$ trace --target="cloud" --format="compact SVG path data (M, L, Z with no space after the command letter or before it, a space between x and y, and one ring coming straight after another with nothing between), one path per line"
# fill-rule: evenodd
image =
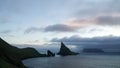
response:
M97 1L99 0L96 1L92 0L88 1L88 0L84 2L83 3L83 4L79 5L84 7L82 8L80 8L75 14L75 16L81 17L82 16L94 16L100 14L107 14L116 13L120 13L120 8L119 7L120 1L118 0L103 0Z
M49 25L46 27L44 29L45 32L73 32L88 26L93 25L93 23L87 23L90 21L86 19L84 20L85 19L81 20L80 20L76 18L72 18L70 19L69 19L60 24Z
M53 25L50 25L46 27L45 27L44 31L47 32L71 32L76 31L76 27L72 27L68 25L62 24L57 24Z
M109 26L120 25L120 14L116 15L117 14L113 15L102 15L89 18L83 19L81 19L77 18L67 22L67 24L72 25L70 26L82 27L95 26L102 26L106 25Z
M29 43L39 43L41 41L37 40L33 40L35 41L26 41Z
M108 25L110 26L115 25L120 25L120 16L100 16L96 18L96 23L102 25Z
M74 18L69 19L60 24L57 24L49 25L43 28L37 27L31 27L27 29L26 29L24 33L28 33L41 32L39 31L46 32L75 32L79 30L81 30L85 28L89 28L90 27L94 29L95 26L111 26L109 27L113 26L117 26L115 25L120 26L120 14L114 14L112 15L102 15L89 18L84 19Z
M24 32L25 34L32 33L39 32L43 29L42 28L34 27L29 27L31 28L27 28Z
M72 18L67 20L63 23L67 25L75 28L75 27L78 28L88 26L95 24L92 22L91 23L91 19L82 19L76 18Z
M5 30L0 32L1 36L6 37L16 37L12 34L10 34L14 31L10 30Z
M78 36L78 35L74 35L70 37L64 37L60 39L56 38L55 38L50 41L61 42L59 41L70 42L119 42L120 41L120 37L112 36L111 35L109 36L98 37L88 38L84 38Z
M119 3L120 5L120 0L111 0L109 4L109 9L114 10L112 11L120 12Z
M3 30L5 31L1 31L0 33L4 34L8 34L12 32L11 30Z
M80 37L76 35L74 35L70 37L57 38L53 38L53 39L49 41L54 42L61 42L62 41L66 43L64 44L70 45L74 45L86 47L95 47L108 48L120 48L120 44L119 40L120 42L120 37L113 36L109 35L111 36L96 37L90 38L86 38Z
M1 16L0 19L0 23L2 24L7 23L11 21L9 16Z
M22 11L20 10L24 8L21 8L21 4L20 6L21 1L17 1L13 0L9 1L10 0L6 0L4 1L0 1L0 7L1 11L0 12L2 13L6 13L6 14L10 13L11 14L20 13Z
M56 24L52 25L49 25L43 28L37 27L33 27L27 28L24 32L25 34L39 32L72 32L77 31L78 27L71 26L66 24Z

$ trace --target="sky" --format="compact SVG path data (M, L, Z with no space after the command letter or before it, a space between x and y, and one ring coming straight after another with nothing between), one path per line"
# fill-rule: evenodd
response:
M103 40L109 42L116 41L120 41L120 0L0 0L0 37L2 38L11 44L43 44L47 42L60 41L71 41L69 42L76 41L85 41L92 40L96 42L102 42L99 40ZM109 40L112 39L114 40Z

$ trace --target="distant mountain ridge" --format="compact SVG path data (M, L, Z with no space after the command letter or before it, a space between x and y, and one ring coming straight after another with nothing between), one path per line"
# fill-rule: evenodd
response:
M83 52L94 53L103 53L105 52L101 49L95 48L85 48L84 47Z

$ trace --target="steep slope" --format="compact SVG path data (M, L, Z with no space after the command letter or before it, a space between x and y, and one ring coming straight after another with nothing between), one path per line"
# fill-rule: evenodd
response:
M10 45L0 38L0 56L1 62L3 59L3 63L5 63L10 65L14 65L15 67L24 68L26 67L22 64L21 59L19 56L18 51L21 50L17 48ZM6 66L8 65L3 64L5 65L2 65L2 67ZM2 64L2 61L1 63Z
M21 60L29 58L38 57L45 57L48 55L38 53L34 48L26 48L20 49L16 47L12 46L0 38L0 68L26 68L21 61Z

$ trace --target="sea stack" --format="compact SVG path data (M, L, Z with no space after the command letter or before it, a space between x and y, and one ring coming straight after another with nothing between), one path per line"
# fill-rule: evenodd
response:
M78 53L72 52L68 47L67 48L63 42L61 42L61 44L60 51L56 54L63 56L72 55L76 55L80 53Z
M49 50L47 50L47 55L48 57L52 57L56 55Z

